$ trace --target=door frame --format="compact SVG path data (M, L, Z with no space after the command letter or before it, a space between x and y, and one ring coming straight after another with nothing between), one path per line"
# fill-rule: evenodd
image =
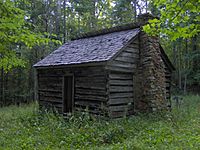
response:
M62 106L63 106L62 109L63 115L66 115L67 113L71 113L74 111L74 88L75 90L74 81L74 74L72 74L68 73L70 74L66 74L63 76L62 83L62 103L63 101ZM72 101L71 99L72 107L71 105L72 109L71 112L69 110L68 112L66 106L67 102L64 100L66 99L65 95L66 97L65 93L66 89L67 88L65 84L65 79L68 77L72 77Z

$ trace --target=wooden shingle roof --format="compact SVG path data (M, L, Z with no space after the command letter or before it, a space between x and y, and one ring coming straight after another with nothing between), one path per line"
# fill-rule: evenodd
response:
M54 51L42 60L35 64L34 67L41 67L58 66L87 63L94 62L102 62L106 61L110 59L132 39L138 34L140 30L139 25L135 25L133 26L129 25L119 29L119 28L115 27L110 30L102 30L102 32L96 32L95 34L91 34L85 35L74 40L68 42L56 50Z

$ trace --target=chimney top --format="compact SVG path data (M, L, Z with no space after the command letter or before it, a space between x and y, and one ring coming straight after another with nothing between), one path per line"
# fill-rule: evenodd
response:
M159 17L157 17L149 13L146 13L138 15L138 17L137 18L139 23L144 24L148 23L148 20L153 19L159 19Z

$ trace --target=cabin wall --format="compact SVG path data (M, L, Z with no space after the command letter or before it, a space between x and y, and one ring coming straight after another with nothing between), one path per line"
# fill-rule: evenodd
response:
M116 58L114 58L111 62L110 61L106 67L107 70L109 75L108 77L108 81L107 85L108 89L108 105L109 113L110 117L120 117L133 114L134 110L134 97L136 89L135 85L137 65L139 58L139 42L137 37L133 42L126 47L123 51L118 54Z
M39 105L47 108L52 107L56 108L56 109L59 113L63 113L63 77L69 74L75 75L74 76L74 110L78 110L82 111L88 109L89 112L93 113L102 114L102 109L105 109L106 101L107 101L106 90L106 77L105 68L102 66L98 66L92 67L76 67L72 68L52 69L38 69L38 95Z
M106 84L107 80L106 78L107 76L104 67L90 67L86 68L82 67L84 68L79 68L79 69L75 71L75 106L76 110L84 111L86 108L91 113L104 115L105 112L106 114L106 106L105 106L107 101L106 90Z
M37 70L38 74L38 90L37 88L38 94L38 100L39 104L41 107L50 108L56 108L56 110L60 113L62 113L62 106L63 102L62 97L62 92L63 76L63 72L62 70L42 69L41 70Z

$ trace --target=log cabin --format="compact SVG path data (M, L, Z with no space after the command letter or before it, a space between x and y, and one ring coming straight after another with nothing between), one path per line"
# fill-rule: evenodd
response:
M171 75L174 69L173 66L159 42L159 38L150 36L142 31L142 26L148 22L153 16L149 14L144 14L138 17L138 22L114 27L84 34L66 43L34 65L36 72L35 84L36 94L35 94L40 106L47 108L52 107L62 114L66 114L70 112L87 110L91 113L99 115L105 115L109 117L114 118L132 115L138 112L150 112L170 109L171 104L170 99Z

